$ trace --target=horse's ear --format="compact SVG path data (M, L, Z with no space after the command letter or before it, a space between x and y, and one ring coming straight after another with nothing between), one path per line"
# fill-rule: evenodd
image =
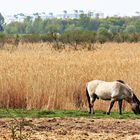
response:
M116 81L124 84L126 83L122 80L116 80Z

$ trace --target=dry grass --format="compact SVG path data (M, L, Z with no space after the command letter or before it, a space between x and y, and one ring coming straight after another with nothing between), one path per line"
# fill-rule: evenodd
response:
M47 44L43 44L20 44L18 49L12 51L1 50L0 53L0 107L21 108L25 108L30 109L30 108L53 109L87 109L85 91L85 86L86 82L95 79L100 79L110 81L118 79L121 79L127 82L134 90L140 98L140 44L129 44L125 43L121 44L109 43L102 45L96 44L98 47L98 49L93 51L82 50L78 51L66 50L60 52L56 51L50 49ZM108 102L100 101L96 101L96 109L107 109L108 105ZM129 110L129 105L127 108L125 103L124 107Z

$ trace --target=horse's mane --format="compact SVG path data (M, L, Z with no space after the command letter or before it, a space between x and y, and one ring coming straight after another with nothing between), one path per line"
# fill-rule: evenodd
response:
M133 100L139 104L140 104L140 102L136 95L133 93Z
M122 80L116 80L116 81L124 84L126 83Z
M140 103L140 101L139 100L134 93L131 87L124 82L123 80L116 80L116 81L121 83L125 85L126 86L128 91L133 97L133 101L138 103L139 105Z

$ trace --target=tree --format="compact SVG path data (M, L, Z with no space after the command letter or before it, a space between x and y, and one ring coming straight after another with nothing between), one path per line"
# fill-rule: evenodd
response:
M131 33L135 33L136 31L136 27L133 25L128 25L125 30L126 32Z
M86 16L88 15L82 14L80 16L79 23L83 29L88 29L88 28L90 21L90 17Z
M42 33L43 31L43 19L39 16L36 18L35 19L33 23L33 28L32 32L35 33Z
M4 27L3 29L4 23L4 18L0 12L0 32L4 31Z
M109 40L110 39L110 35L107 29L103 27L100 27L97 32L97 38L100 43L103 43Z
M92 19L89 24L88 26L88 30L92 31L90 30L94 31L97 31L99 27L100 23L100 19Z
M25 24L21 22L12 22L8 24L5 28L5 32L9 34L25 34Z
M136 29L136 32L139 33L140 33L140 20L136 21L135 25Z
M12 22L8 24L7 24L5 28L5 32L9 34L17 34L18 32L18 24L17 26L18 22Z
M1 50L4 46L6 38L6 35L4 33L0 33L0 48Z
M119 32L120 28L121 27L117 26L111 25L109 29L109 30L111 33L115 33Z
M32 24L33 20L32 22L32 17L28 16L24 19L25 29L26 34L28 34L32 33Z

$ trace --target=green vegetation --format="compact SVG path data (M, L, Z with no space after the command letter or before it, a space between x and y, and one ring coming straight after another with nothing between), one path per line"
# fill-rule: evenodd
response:
M123 112L123 115L119 115L119 113L117 112L113 112L109 115L106 115L104 111L99 111L99 110L94 113L96 114L90 114L86 111L74 110L48 110L44 111L38 110L30 110L14 109L15 110L11 109L7 109L9 110L4 109L0 109L0 118L15 118L19 117L26 118L26 117L33 118L46 118L44 117L48 118L61 117L61 118L68 117L84 117L99 118L97 119L102 118L107 118L124 119L140 119L140 115L135 115L134 113L130 112Z
M4 27L3 29L4 25L4 18L0 12L0 32L4 31Z
M140 21L139 17L109 17L101 19L97 18L91 18L90 15L86 15L82 14L79 19L45 19L45 20L40 17L39 16L34 19L33 18L29 16L25 18L23 22L17 22L19 21L8 23L9 24L4 24L4 19L2 15L0 13L0 32L3 32L7 37L8 35L7 40L9 40L9 34L11 40L11 37L15 40L17 34L19 34L19 41L26 42L52 42L58 45L59 44L65 43L75 45L83 43L92 43L98 42L102 43L107 42L136 42L140 41ZM60 45L58 48L61 47Z
M45 19L45 20L40 17L39 16L34 19L33 19L30 17L29 16L25 18L23 22L12 22L4 26L5 33L12 34L43 34L50 33L54 32L62 34L65 32L73 30L83 30L97 32L101 29L104 28L109 32L112 33L124 32L131 33L140 33L140 22L139 17L109 17L101 19L97 18L92 18L88 15L86 15L82 14L79 19L55 19L57 18L49 19Z

